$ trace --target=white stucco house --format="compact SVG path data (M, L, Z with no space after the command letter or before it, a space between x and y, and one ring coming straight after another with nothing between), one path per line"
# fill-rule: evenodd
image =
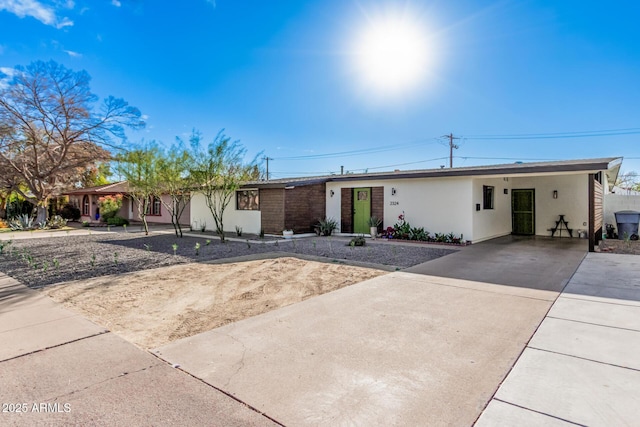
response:
M313 231L313 226L321 217L333 217L339 221L339 232L347 234L370 232L367 221L371 215L383 219L382 228L391 227L402 213L412 226L423 227L430 232L463 234L466 240L476 242L510 234L549 236L561 214L568 223L574 237L578 237L578 230L586 232L593 245L601 233L604 195L610 192L619 172L622 158L606 158L545 162L503 164L499 165L323 176L310 178L281 179L246 183L239 191L225 213L225 230L232 231L238 226L251 233L264 232L278 234L284 229L292 229L297 233ZM213 221L201 194L196 194L191 201L191 224L206 223L208 229L213 229Z

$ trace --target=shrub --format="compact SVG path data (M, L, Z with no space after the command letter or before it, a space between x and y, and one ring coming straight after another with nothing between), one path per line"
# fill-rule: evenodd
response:
M114 195L107 195L99 198L100 215L103 221L108 221L108 219L115 217L122 206L122 202L123 198L122 194L118 194Z
M67 224L67 220L63 218L63 217L59 215L54 215L56 216L51 217L47 223L45 228L55 229L62 228L66 226Z
M80 209L69 203L64 205L62 209L59 211L59 215L66 220L77 221L80 219L81 215Z
M318 233L319 234L325 236L330 236L334 230L338 228L338 222L334 218L328 217L323 218L325 219L320 219L318 223L315 227Z
M120 226L129 225L129 221L126 219L119 216L113 216L115 217L108 218L106 221L108 225L116 226Z
M354 247L355 246L365 246L366 242L366 238L365 240L364 236L358 236L353 238L352 238L348 244L348 246Z

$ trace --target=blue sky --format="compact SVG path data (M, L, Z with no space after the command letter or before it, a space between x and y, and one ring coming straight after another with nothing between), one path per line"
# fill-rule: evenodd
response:
M135 0L0 0L0 71L36 60L55 60L74 70L85 69L92 77L92 90L102 97L112 95L124 98L146 115L147 129L130 134L131 141L154 140L167 144L197 128L211 141L220 128L247 148L250 157L259 153L271 157L270 170L273 178L337 172L341 167L356 172L439 167L448 163L448 147L443 135L453 133L460 148L454 151L454 167L520 161L626 156L622 169L640 171L640 29L640 3L635 1L453 1L291 1L190 0L177 7L176 2ZM391 17L410 23L421 32L426 61L419 78L403 91L390 93L371 83L358 61L359 41L365 28L375 27ZM510 138L510 135L543 135L535 139ZM605 131L589 137L575 137L591 131Z

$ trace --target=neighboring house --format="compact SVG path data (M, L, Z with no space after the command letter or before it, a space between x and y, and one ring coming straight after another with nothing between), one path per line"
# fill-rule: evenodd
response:
M463 234L466 240L477 242L509 234L549 236L561 214L567 220L575 238L580 230L587 232L592 246L601 235L603 212L603 196L610 191L618 175L622 158L593 159L530 163L518 163L486 166L357 174L335 175L311 178L283 179L246 183L236 194L236 198L226 210L224 220L226 230L231 231L237 226L250 233L257 233L262 229L265 233L280 234L283 229L293 229L296 233L311 232L315 223L324 216L336 218L340 224L338 232L349 234L369 234L367 221L371 215L383 219L382 229L394 225L402 213L412 226L423 227L430 232ZM197 193L192 200L191 225L206 223L206 229L213 229L213 220L204 203L204 197Z
M115 183L101 186L72 190L66 193L69 198L71 204L80 209L81 215L81 221L100 222L99 202L99 198L108 195L112 195L123 194L123 203L117 215L132 221L139 221L139 212L137 203L129 195L129 189L126 181L122 181ZM151 201L147 218L148 223L171 223L171 218L162 203L160 198L153 197ZM190 206L187 205L180 219L180 223L188 225L190 214ZM162 200L166 202L170 200L169 196L163 195Z

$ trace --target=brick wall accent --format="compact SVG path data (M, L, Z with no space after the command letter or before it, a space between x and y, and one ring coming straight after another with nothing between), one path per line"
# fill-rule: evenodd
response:
M341 188L341 233L353 233L353 188Z
M295 188L284 191L285 197L284 224L287 229L293 229L295 233L305 233L314 232L314 227L320 219L326 217L326 184L322 183L295 187Z
M384 219L384 187L372 187L371 192L371 216L374 216L382 220ZM382 222L378 228L379 233L383 228Z
M261 214L261 226L265 233L272 234L281 234L285 227L285 190L281 188L277 189L259 189L259 199Z

